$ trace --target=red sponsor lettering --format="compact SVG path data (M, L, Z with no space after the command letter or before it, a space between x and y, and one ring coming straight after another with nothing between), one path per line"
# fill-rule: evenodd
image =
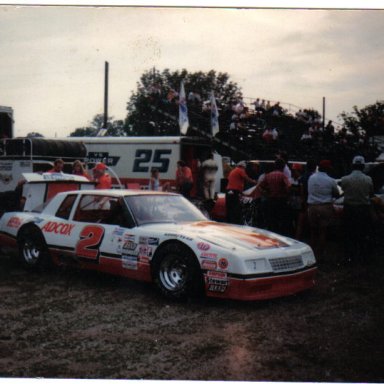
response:
M197 244L197 248L202 251L208 251L210 249L210 245L206 243L200 242Z
M202 268L208 270L213 270L217 269L217 263L215 261L207 260L203 260L201 264Z
M208 271L207 274L208 278L209 277L220 279L227 279L227 274L226 272L214 271Z
M202 258L215 259L217 258L218 254L214 253L206 252L202 252L201 255Z
M42 232L53 233L63 235L70 236L72 230L75 226L75 224L55 223L57 222L48 221L42 228Z
M11 217L8 222L7 225L8 227L13 228L18 228L21 224L21 220L17 217Z

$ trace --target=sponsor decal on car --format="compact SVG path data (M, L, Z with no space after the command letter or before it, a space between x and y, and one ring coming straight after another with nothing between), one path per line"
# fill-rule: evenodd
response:
M218 255L217 253L207 252L202 252L200 256L202 257L200 258L211 259L216 260Z
M198 242L200 243L197 243L197 248L202 251L208 251L210 249L210 245L206 243L202 242Z
M122 246L123 250L130 250L132 251L136 249L137 245L134 241L130 240L126 240L124 243L123 248Z
M124 229L122 228L115 228L112 233L113 236L122 236L124 231Z
M16 217L11 217L7 223L7 227L12 228L19 228L22 222L20 218Z
M177 238L183 240L191 241L193 240L192 238L185 235L182 235L174 233L165 233L164 236L166 237Z
M137 255L131 254L125 254L127 255L122 255L122 267L127 269L136 270L137 270L137 266L138 260Z
M207 273L207 277L208 291L214 292L218 292L222 293L225 292L228 286L229 282L227 274L222 272L212 271L208 271Z
M148 246L143 246L143 245L139 247L139 256L142 256L151 257L153 253L153 251L152 247Z
M146 256L140 256L139 254L138 260L139 262L148 264L150 262L150 258Z
M183 235L179 235L178 238L184 240L191 241L194 240L190 237Z
M72 231L75 226L75 224L71 224L59 223L51 221L48 221L42 228L42 232L53 233L63 235L70 236Z
M226 270L228 267L228 260L224 258L222 258L218 261L218 265L220 269Z
M203 269L210 270L215 270L217 269L217 265L216 261L210 260L202 260L201 265Z
M159 245L159 239L154 237L141 237L143 236L139 237L139 244L144 245Z

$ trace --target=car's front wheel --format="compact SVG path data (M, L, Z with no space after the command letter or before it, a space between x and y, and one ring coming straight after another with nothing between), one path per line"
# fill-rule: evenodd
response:
M29 225L22 229L18 237L19 259L24 267L31 269L36 269L43 266L47 266L49 262L49 256L47 247L45 241L41 232L36 226Z
M169 243L162 248L156 256L154 263L154 279L159 289L166 297L174 299L184 299L189 296L195 296L200 295L203 291L203 278L200 267L195 257L190 249L183 245L178 243Z

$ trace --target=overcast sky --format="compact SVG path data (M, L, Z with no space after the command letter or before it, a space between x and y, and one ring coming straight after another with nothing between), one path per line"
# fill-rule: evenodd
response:
M30 132L39 132L46 136L65 136L79 127L87 126L96 114L103 113L104 81L104 62L109 61L109 115L116 119L124 119L126 115L126 104L141 75L150 68L175 70L204 71L212 70L229 73L231 80L239 85L245 97L254 98L258 97L304 108L313 108L322 113L322 97L326 97L326 118L338 121L337 117L342 111L351 112L354 104L360 108L384 99L384 78L383 74L384 52L384 10L374 10L226 9L197 8L77 7L33 7L0 6L0 104L14 108L15 135L22 136Z

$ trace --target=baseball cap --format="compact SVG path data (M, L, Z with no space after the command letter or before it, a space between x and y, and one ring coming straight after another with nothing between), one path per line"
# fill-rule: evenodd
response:
M365 164L365 160L363 156L355 156L352 161L352 164L359 164L363 165Z
M103 171L107 169L107 166L103 163L97 163L93 169L94 170Z
M237 163L237 166L242 167L244 167L245 169L246 165L246 161L241 161Z

